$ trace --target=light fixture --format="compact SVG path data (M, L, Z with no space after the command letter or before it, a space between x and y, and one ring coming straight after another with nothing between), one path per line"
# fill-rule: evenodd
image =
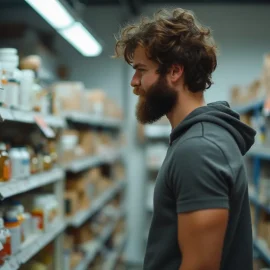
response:
M84 56L98 56L102 51L102 47L99 43L88 30L84 27L82 23L77 21L72 14L72 12L69 12L63 2L63 4L58 0L24 0L34 9L65 39L74 47Z
M102 49L101 45L100 45L90 33L81 23L77 22L76 23L65 29L57 31L83 55L86 56L97 56L101 53Z
M73 23L74 23L74 19L73 18L68 12L64 6L59 1L55 0L25 0L28 4L40 14L53 28L58 29L64 28L67 27Z

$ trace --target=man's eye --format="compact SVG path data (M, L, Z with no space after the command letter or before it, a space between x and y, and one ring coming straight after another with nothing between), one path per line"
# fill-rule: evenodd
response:
M144 69L138 69L138 71L143 72L146 70Z

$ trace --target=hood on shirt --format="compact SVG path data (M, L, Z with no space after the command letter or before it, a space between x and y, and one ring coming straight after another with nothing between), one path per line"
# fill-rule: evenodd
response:
M207 104L207 106L203 106L196 109L187 116L172 132L170 136L170 144L176 139L180 136L186 131L193 125L199 122L210 122L218 125L224 128L229 131L234 138L243 156L250 149L253 144L255 139L256 131L250 127L240 121L240 117L239 114L232 110L230 108L229 104L225 101L220 101Z

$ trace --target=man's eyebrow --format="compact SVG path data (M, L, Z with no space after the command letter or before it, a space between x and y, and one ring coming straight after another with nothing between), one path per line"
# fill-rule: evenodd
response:
M137 65L136 63L133 67L133 69L136 69L140 67L146 67L146 65L139 63Z

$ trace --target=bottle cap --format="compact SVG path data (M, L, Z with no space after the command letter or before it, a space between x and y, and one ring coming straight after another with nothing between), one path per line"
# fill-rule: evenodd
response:
M5 215L4 220L7 222L16 222L18 221L17 216L17 212L14 210L10 210L6 212Z
M2 151L6 151L6 145L4 143L0 143L0 150Z

